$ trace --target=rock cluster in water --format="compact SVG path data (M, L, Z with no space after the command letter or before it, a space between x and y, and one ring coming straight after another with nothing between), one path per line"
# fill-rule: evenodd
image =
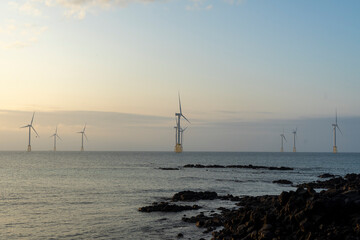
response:
M282 179L278 180L273 181L273 183L282 184L292 184L292 182L288 180Z
M253 169L257 169L276 170L294 170L293 168L287 167L282 167L284 166L278 167L259 166L253 165L229 165L225 166L221 165L210 165L192 164L188 164L183 166L185 168L234 168Z
M234 197L230 195L232 199L237 199L239 208L235 210L219 209L222 213L214 213L207 216L202 213L192 217L183 217L183 221L196 224L199 228L203 228L205 233L211 232L214 240L242 239L255 240L268 239L272 240L277 239L338 239L353 240L360 239L360 174L349 174L344 177L336 177L322 182L318 181L299 185L296 191L282 192L279 196L239 197ZM174 201L181 201L183 199L187 201L195 201L201 199L223 199L214 192L193 192L185 191L174 195ZM312 188L327 188L319 193L315 192ZM215 230L219 227L223 228L218 231Z
M201 208L201 207L197 205L190 206L184 205L186 206L180 205L170 204L167 202L163 202L159 203L153 203L153 205L139 208L139 211L144 212L177 212L189 210L197 210Z

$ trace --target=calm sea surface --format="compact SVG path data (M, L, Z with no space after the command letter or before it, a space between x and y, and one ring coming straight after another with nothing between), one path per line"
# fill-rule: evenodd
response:
M273 180L284 179L292 181L296 184L316 180L318 175L327 172L340 175L351 173L360 173L360 154L342 153L337 154L313 153L187 153L177 154L170 152L31 152L0 152L0 239L176 239L177 233L184 233L184 239L210 239L211 235L202 233L195 225L182 222L181 219L184 214L188 216L196 215L201 211L211 211L222 205L228 208L235 207L233 203L219 200L198 202L204 209L179 213L139 213L138 208L171 197L174 193L185 190L202 191L215 191L220 194L251 195L278 194L295 188L271 183ZM181 168L184 164L215 164L226 165L237 164L293 167L294 171L281 171L238 169L195 169ZM180 171L171 171L159 170L160 167L181 167Z

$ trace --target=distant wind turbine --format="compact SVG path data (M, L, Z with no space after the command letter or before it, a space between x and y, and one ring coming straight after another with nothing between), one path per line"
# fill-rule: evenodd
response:
M49 137L54 137L54 146L53 150L55 153L56 149L56 140L57 138L61 140L62 140L58 134L57 133L57 127L56 125L56 129L54 134Z
M342 133L337 123L337 110L336 112L336 117L335 122L336 123L332 124L333 128L334 140L333 153L337 153L336 137L336 128L340 131L341 135Z
M296 152L296 140L297 132L297 128L292 132L294 136L293 137L293 152Z
M82 134L82 138L81 151L84 151L84 135L87 141L88 139L85 133L86 125L86 123L82 131L76 133L81 133Z
M176 153L180 153L183 151L182 142L182 134L184 130L181 127L181 117L183 117L186 121L190 123L190 121L183 115L181 106L180 93L179 96L179 108L180 112L179 113L175 113L175 115L177 118L176 124L177 124L175 128L176 130L176 140L175 151Z
M34 116L35 112L34 111L30 124L27 125L20 128L29 128L29 141L27 151L30 152L31 152L31 129L36 133L36 137L40 137L39 136L32 124L33 124Z
M280 134L281 138L281 148L280 152L284 152L283 145L283 140L287 141L284 134L284 129L282 134Z

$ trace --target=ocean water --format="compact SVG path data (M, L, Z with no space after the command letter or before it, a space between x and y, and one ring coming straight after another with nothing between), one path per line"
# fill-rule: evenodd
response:
M184 239L210 239L212 234L205 234L193 224L181 222L183 215L191 216L203 212L207 213L221 206L234 209L234 203L220 200L197 202L203 209L178 213L143 213L138 211L139 207L149 205L153 202L165 200L177 192L186 190L201 191L215 191L219 194L247 195L254 196L269 194L279 194L283 191L295 190L295 187L273 184L272 180L285 179L290 180L295 184L317 180L317 176L327 172L340 175L360 172L360 153L342 153L336 154L326 153L214 153L186 152L179 154L167 152L33 152L0 152L0 239L176 239L178 233L184 233ZM196 169L182 168L185 164L256 165L293 167L294 171L282 171L239 169ZM159 170L160 167L181 167L178 171Z

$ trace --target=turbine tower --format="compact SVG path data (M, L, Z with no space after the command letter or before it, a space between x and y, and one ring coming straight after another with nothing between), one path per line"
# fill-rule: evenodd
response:
M179 108L180 112L179 113L175 113L176 119L176 128L175 126L176 132L176 139L175 152L177 153L181 153L183 149L182 144L182 132L184 131L181 127L181 117L183 117L186 121L190 123L190 121L183 115L181 106L180 93L179 95Z
M284 138L286 142L287 141L284 134L284 129L282 134L280 134L281 138L281 148L280 152L284 152L283 146L283 142Z
M335 122L336 123L332 124L333 128L334 140L333 153L337 153L336 137L336 128L340 131L341 135L342 133L337 123L337 110L336 112L336 117Z
M39 136L32 124L33 124L34 116L35 112L34 111L30 124L27 125L20 128L29 128L29 141L28 145L27 152L31 152L31 129L36 133L36 137L40 137Z
M58 137L61 141L62 140L57 133L57 126L55 132L55 133L49 137L54 137L54 146L53 150L55 153L56 149L56 140Z
M293 152L296 152L296 140L297 128L292 132L294 136L293 137Z
M81 133L82 135L81 150L82 151L84 151L84 135L87 141L88 140L86 134L85 135L86 123L82 131L76 133Z

